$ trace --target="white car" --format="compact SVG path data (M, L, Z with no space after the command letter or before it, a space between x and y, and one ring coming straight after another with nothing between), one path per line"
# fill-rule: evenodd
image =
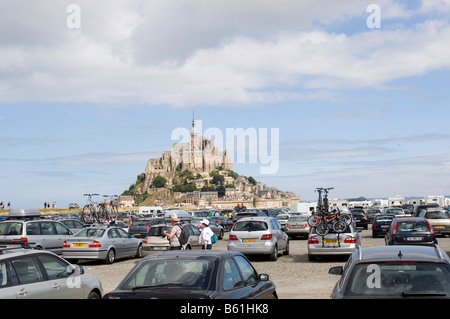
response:
M0 248L0 299L98 299L102 298L103 290L101 283L97 277L93 275L85 273L82 267L74 265L59 257L55 254L44 250Z
M270 217L247 217L239 220L235 223L229 235L229 240L227 246L228 250L238 251L246 255L256 254L269 255L270 260L275 261L280 253L287 255L289 254L289 238L276 218Z

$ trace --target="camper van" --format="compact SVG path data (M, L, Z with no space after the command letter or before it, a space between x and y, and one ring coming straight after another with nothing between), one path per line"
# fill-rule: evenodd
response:
M164 211L162 207L157 206L153 207L149 206L143 206L139 207L139 214L142 215L146 217L159 217L164 215Z

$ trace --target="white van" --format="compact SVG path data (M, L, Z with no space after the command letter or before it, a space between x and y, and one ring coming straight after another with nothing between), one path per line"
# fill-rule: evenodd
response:
M139 208L139 214L140 214L146 217L158 217L164 215L164 211L162 208L162 207L157 206L153 207L149 206L142 206L140 207Z

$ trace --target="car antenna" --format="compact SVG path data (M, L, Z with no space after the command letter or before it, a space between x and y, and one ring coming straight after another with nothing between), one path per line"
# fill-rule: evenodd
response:
M403 255L402 254L401 249L398 254L398 257L401 259Z

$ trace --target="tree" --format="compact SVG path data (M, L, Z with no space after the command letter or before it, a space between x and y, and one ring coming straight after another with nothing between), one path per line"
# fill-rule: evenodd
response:
M158 177L155 177L151 184L152 187L160 188L165 187L166 183L167 183L167 179L165 177L161 176L156 176Z
M248 180L251 184L256 185L257 184L256 180L252 177L250 177L252 176L248 177Z

